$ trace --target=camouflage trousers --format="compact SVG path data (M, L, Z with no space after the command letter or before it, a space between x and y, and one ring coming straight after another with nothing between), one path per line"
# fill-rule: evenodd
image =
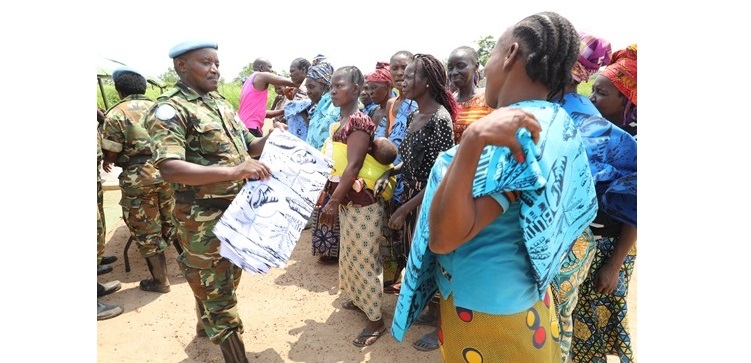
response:
M121 187L122 193L120 204L122 208L123 218L128 227L141 255L146 259L164 251L175 236L175 225L173 219L174 201L173 192L168 182L133 188Z
M101 178L98 174L97 187L97 201L98 205L97 214L97 265L99 265L102 259L104 253L106 232L105 220L104 216L103 205L103 190Z
M561 333L561 362L565 363L570 352L573 333L573 313L578 301L579 288L589 274L590 267L594 259L597 245L592 232L590 228L586 228L582 234L577 238L568 254L564 256L559 273L555 276L551 284L551 288L557 309L560 321Z
M177 227L178 240L184 252L178 257L178 262L188 283L197 299L203 304L205 312L202 318L204 328L212 342L218 344L224 340L233 332L243 333L243 325L237 311L237 299L236 290L240 282L242 270L219 254L219 241L213 232L213 228L223 213L221 209L177 202L175 206L175 220Z

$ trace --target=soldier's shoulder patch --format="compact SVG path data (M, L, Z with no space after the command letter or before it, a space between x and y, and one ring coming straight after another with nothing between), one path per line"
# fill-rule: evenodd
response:
M171 119L176 115L176 111L174 107L172 105L164 103L165 104L162 104L158 105L155 111L155 116L159 119L163 121L166 121Z

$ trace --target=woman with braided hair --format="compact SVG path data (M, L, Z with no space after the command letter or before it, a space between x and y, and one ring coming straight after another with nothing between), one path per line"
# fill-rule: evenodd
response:
M428 178L391 332L398 341L436 291L441 295L439 341L443 360L449 362L556 362L560 360L560 331L554 303L550 295L550 282L558 271L562 256L593 219L597 208L594 186L582 142L573 121L566 111L550 100L560 99L571 77L571 71L579 51L579 38L572 24L558 13L542 12L525 18L506 30L499 39L486 66L486 101L495 111L468 126L459 145L439 155Z
M455 100L448 90L448 81L445 69L442 63L432 55L416 54L406 68L402 85L402 94L417 103L418 108L409 114L406 124L407 128L399 150L403 160L378 180L375 191L379 191L390 177L401 174L399 181L403 189L399 206L389 218L388 225L391 229L402 230L402 255L399 265L400 269L404 267L410 248L413 231L423 195L423 189L432 166L439 153L454 146L452 126L457 107Z

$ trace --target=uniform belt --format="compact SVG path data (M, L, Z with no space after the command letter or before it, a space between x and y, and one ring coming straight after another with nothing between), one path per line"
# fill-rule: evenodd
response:
M151 160L153 156L149 155L139 155L135 156L129 157L128 164L131 165L141 165L145 164Z
M174 195L176 202L183 204L194 204L202 207L207 208L219 209L223 211L228 208L232 201L231 199L219 198L207 198L199 199L195 198L195 193L191 191L175 191Z

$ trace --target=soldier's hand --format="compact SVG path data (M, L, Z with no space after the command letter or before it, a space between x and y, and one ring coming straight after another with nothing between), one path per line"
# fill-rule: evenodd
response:
M249 159L241 164L234 167L235 169L236 180L245 179L251 179L264 180L268 179L271 174L271 168L262 162L254 159Z
M103 171L107 172L107 173L111 172L112 168L112 163L103 162L102 167Z

